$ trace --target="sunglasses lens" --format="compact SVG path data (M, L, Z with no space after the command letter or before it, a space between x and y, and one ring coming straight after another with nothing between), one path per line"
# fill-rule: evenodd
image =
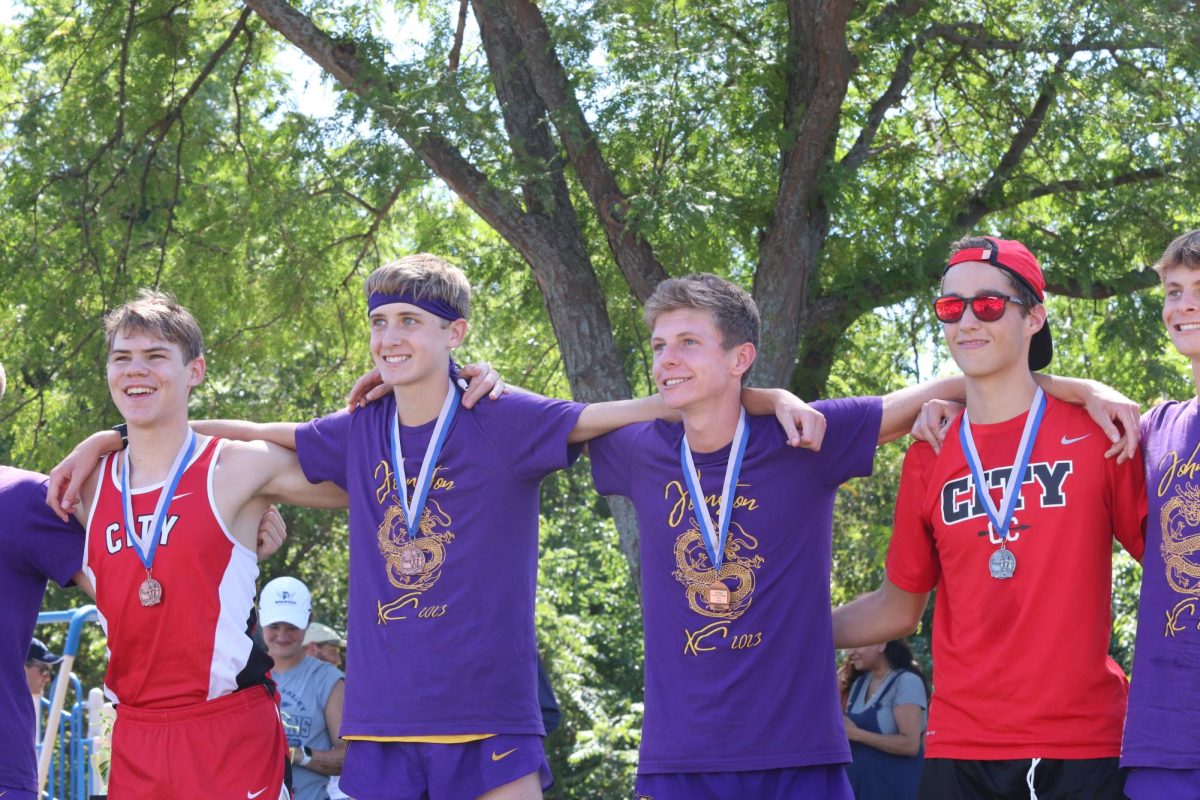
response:
M937 298L934 305L935 315L940 322L947 323L957 322L961 318L965 308L965 302L962 298L951 296L945 296Z
M1001 318L1006 310L1007 298L996 296L985 296L973 297L972 304L972 311L976 318L984 322L992 322Z

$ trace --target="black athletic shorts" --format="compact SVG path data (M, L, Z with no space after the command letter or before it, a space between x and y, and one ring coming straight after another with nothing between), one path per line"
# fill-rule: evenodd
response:
M1029 800L1031 794L1027 779L1032 763L1031 759L995 760L967 760L934 758L925 760L918 796L920 800ZM1033 772L1033 787L1038 800L1125 800L1124 787L1125 775L1119 767L1118 757L1094 759L1041 759Z

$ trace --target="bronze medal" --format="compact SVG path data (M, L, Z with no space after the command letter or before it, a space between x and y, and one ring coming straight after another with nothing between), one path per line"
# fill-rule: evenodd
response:
M146 579L140 586L138 592L139 599L143 607L149 607L157 605L161 603L163 591L160 583L155 579L148 575Z
M729 610L731 605L731 593L729 588L722 582L718 580L710 584L705 591L705 600L710 610L720 612L725 612Z
M426 564L425 556L421 548L414 543L410 543L403 547L400 554L400 568L402 573L406 575L418 575L424 572Z

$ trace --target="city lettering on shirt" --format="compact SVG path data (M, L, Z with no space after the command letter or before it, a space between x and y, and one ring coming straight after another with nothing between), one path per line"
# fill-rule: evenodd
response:
M943 524L950 525L977 517L983 517L987 514L981 496L975 492L972 477L968 474L944 484L941 491L941 509ZM1031 463L1026 468L1021 481L1022 485L1035 484L1040 487L1040 508L1062 507L1066 505L1065 483L1067 478L1073 471L1073 461ZM1012 472L1012 465L984 471L984 481L988 488L1003 489ZM1025 506L1025 493L1021 492L1014 510L1022 510Z
M109 554L116 554L125 548L133 547L132 537L127 534L122 537L115 536L121 532L123 526L118 522L114 522L105 527L105 538L106 548ZM170 515L164 522L159 541L159 546L167 546L170 535L178 519L178 515ZM148 538L153 518L152 514L136 516L136 522L141 528L139 535L143 541Z

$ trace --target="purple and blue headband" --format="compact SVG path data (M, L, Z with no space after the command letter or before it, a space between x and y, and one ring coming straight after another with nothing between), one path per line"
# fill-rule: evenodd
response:
M406 303L420 308L440 318L452 321L465 317L450 304L442 300L431 298L418 299L408 291L397 295L378 293L372 293L368 299L368 313L380 306L395 303Z

